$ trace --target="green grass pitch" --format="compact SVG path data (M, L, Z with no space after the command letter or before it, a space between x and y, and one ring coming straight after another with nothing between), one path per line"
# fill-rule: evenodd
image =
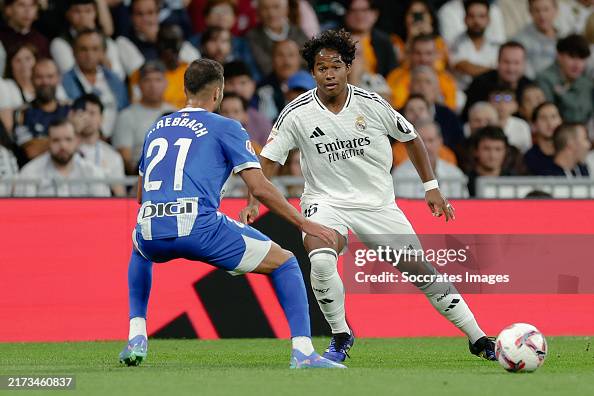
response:
M461 338L358 339L351 352L352 358L347 360L349 370L289 370L289 344L287 340L259 339L204 341L198 340L150 340L148 359L139 367L123 367L118 364L117 356L124 342L50 343L0 343L0 375L76 374L76 391L54 391L50 394L119 395L281 395L412 395L416 396L471 395L523 396L534 395L594 395L594 347L590 348L590 337L548 337L549 353L543 367L531 374L514 374L505 372L497 362L488 362L469 354L465 340ZM315 338L314 343L318 351L324 350L328 338ZM36 394L42 391L25 391L21 394Z

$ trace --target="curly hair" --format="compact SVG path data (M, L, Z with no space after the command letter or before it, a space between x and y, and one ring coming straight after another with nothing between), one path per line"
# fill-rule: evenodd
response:
M340 55L346 65L351 65L355 57L356 47L356 43L351 39L351 34L343 29L339 30L328 30L313 38L306 42L302 50L302 56L307 63L309 71L313 70L315 62L315 56L324 48L336 50Z

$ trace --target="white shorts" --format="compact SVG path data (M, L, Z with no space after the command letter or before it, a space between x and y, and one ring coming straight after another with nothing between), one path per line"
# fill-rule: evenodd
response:
M422 249L421 245L412 226L400 208L394 203L388 205L383 208L375 210L363 209L349 209L332 206L325 203L317 203L313 202L302 202L301 207L303 215L310 220L336 230L348 240L349 231L353 233L357 238L371 249L388 245L394 248L406 246L415 249Z

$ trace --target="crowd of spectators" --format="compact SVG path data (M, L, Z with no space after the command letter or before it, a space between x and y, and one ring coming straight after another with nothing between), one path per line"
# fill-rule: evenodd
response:
M183 73L189 63L203 56L224 64L225 94L219 113L239 121L246 129L257 152L264 146L274 120L288 102L316 85L299 54L304 41L326 29L345 28L358 43L356 58L350 69L349 83L380 94L415 125L426 145L437 179L466 179L468 184L444 184L444 193L454 197L476 196L476 177L522 175L589 177L594 173L591 142L594 138L594 0L82 0L3 0L0 27L0 171L0 196L125 196L133 191L113 181L137 174L145 133L158 117L184 107ZM393 175L398 196L423 197L422 185L406 183L417 176L402 144L393 141ZM294 152L279 175L300 176L299 153ZM86 178L106 178L104 183L61 183ZM289 194L299 194L300 186L287 188ZM19 179L15 186L1 181Z

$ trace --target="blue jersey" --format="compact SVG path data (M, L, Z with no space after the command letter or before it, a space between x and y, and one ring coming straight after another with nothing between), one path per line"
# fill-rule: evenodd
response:
M201 228L215 223L216 213L219 207L223 185L233 172L237 173L247 168L261 168L258 159L252 147L247 133L238 122L204 110L195 108L186 108L161 118L152 125L145 139L139 167L139 174L143 177L142 196L142 205L138 214L136 229L145 240L189 236Z

